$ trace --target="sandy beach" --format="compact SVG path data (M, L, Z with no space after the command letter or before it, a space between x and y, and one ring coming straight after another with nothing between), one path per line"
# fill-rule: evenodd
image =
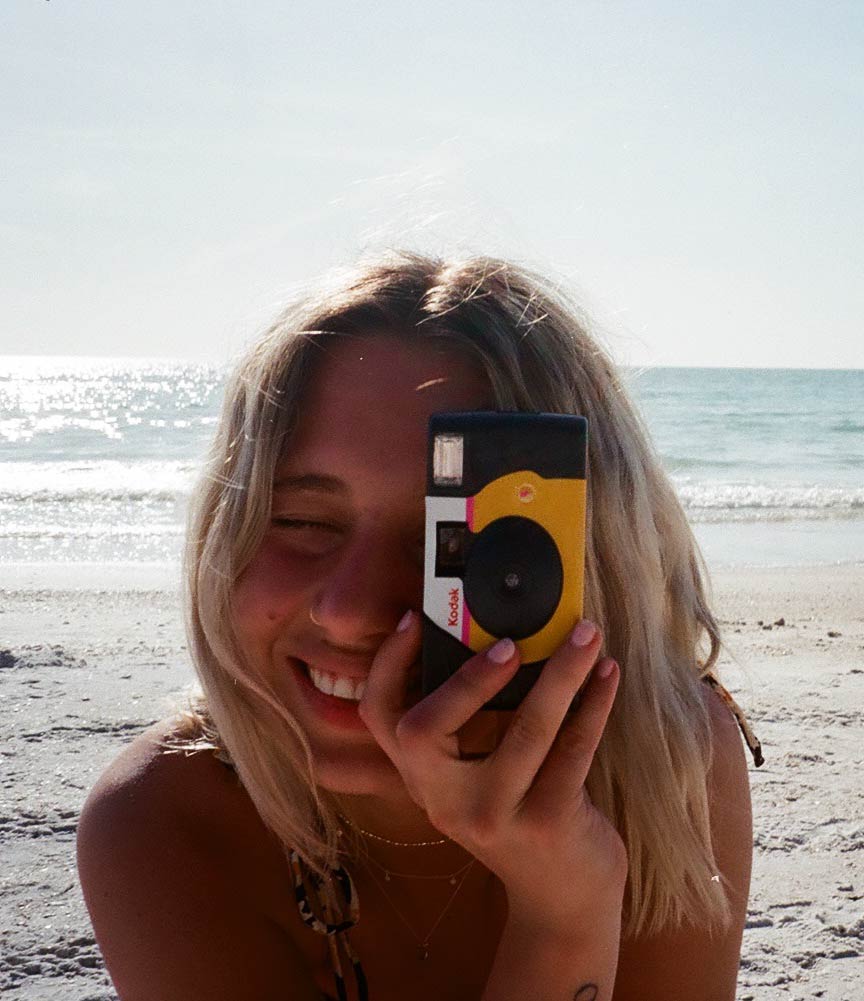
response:
M864 600L861 596L862 567L724 571L714 576L715 602L729 640L721 674L750 717L765 751L766 765L751 772L754 806L754 876L740 972L739 1001L821 998L825 1001L858 1001L864 988ZM71 575L54 590L21 574L3 579L7 590L0 591L0 747L3 795L0 810L0 991L4 998L106 1001L115 997L93 937L76 878L74 847L77 814L94 779L124 743L167 712L192 682L176 593L143 580L130 590L120 574L95 588Z

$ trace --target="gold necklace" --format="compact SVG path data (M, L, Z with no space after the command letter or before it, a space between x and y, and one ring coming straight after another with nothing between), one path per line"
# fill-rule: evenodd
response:
M453 903L463 886L476 860L472 858L470 862L466 864L462 875L444 907L429 930L424 937L418 936L415 930L375 876L371 869L367 868L370 877L395 913L406 927L416 944L418 952L418 960L425 961L429 955L429 942Z
M343 815L337 814L338 818L350 828L365 837L396 847L417 848L431 846L440 846L445 844L452 843L452 839L445 837L439 840L435 840L412 842L394 841L368 831L353 822Z
M413 873L398 872L384 865L367 853L363 857L363 861L372 863L383 874L384 882L390 882L393 877L397 878L439 881L449 881L451 885L456 885L458 878L464 874L474 862L473 858L451 873L439 874Z

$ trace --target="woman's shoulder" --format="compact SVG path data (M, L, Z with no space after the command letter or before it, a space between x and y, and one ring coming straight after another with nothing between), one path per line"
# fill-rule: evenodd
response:
M176 749L177 724L166 719L141 733L106 768L88 796L78 826L78 865L85 899L105 962L121 997L212 998L247 996L273 997L288 984L297 985L298 997L313 997L304 960L290 926L291 876L280 845L264 825L235 774L206 749L188 753ZM152 956L161 956L155 968Z
M200 747L186 722L176 717L159 721L139 734L108 764L89 793L79 821L79 852L83 838L99 839L109 835L113 844L170 839L178 844L185 843L199 857L209 855L227 858L248 857L247 849L264 850L268 842L275 853L282 856L276 840L268 832L233 769L227 766L216 750Z
M642 934L622 940L615 990L616 999L732 996L739 959L741 938L745 922L751 870L752 848L752 828L747 761L739 730L740 724L717 683L702 686L701 691L708 717L711 743L710 766L705 776L710 836L710 850L714 860L712 881L723 887L729 906L729 920L724 928L712 928L709 922L687 922L650 934Z
M172 820L179 824L191 819L198 809L221 805L229 797L223 768L211 753L203 751L185 752L178 741L180 726L177 719L165 719L146 729L125 746L103 771L91 790L82 812L82 819L103 816L122 826L125 817L134 832L133 817L136 824L144 817L165 822Z

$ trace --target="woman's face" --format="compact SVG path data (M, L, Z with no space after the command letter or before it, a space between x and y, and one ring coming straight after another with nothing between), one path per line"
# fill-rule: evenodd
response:
M331 341L302 403L300 424L274 478L271 524L258 551L235 589L236 630L255 667L267 678L308 735L320 785L334 792L384 794L401 786L401 780L360 719L356 705L374 655L406 610L422 608L426 435L428 416L436 411L489 409L494 406L487 380L473 365L444 347L409 344L384 336Z

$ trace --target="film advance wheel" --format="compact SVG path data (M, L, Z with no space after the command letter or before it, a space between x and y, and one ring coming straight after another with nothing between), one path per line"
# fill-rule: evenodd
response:
M473 539L463 578L465 600L471 615L482 629L496 637L507 636L517 640L536 634L549 620L560 603L563 585L563 567L558 549L552 537L540 524L525 517L507 516L492 522Z

